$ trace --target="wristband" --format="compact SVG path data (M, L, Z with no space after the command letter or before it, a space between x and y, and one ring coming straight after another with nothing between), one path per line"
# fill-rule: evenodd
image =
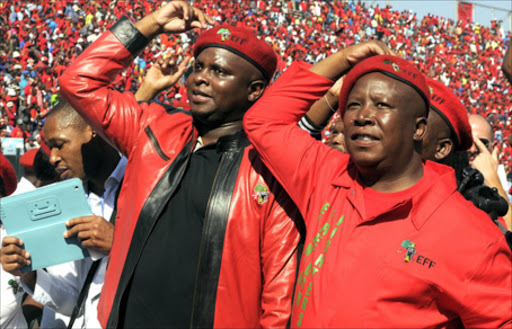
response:
M336 112L336 110L332 107L327 98L325 94L324 97L324 98L329 108L333 113L334 115Z

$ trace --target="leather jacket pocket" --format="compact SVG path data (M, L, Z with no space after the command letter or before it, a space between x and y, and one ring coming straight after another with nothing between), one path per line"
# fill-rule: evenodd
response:
M163 160L168 161L171 159L165 154L161 148L157 138L152 130L149 126L146 126L146 128L144 130L154 148L157 153Z

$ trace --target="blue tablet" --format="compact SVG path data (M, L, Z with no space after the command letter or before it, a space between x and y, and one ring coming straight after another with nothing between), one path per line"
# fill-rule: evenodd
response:
M23 240L25 249L31 254L31 265L23 267L21 271L26 272L67 262L81 259L89 255L87 249L81 247L77 237L64 238L63 234L67 229L65 221L76 217L92 215L81 180L77 178L73 178L21 194L0 199L0 218L9 236L13 236Z

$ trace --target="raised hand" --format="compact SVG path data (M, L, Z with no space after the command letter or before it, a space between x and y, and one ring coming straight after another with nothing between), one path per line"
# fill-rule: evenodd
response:
M498 164L498 148L494 147L492 154L487 148L484 143L480 140L478 136L474 135L473 140L479 151L471 163L470 162L471 166L478 170L483 174L484 178L484 183L489 186L493 186L494 180L499 179L497 174Z
M328 90L328 94L332 96L335 100L335 105L337 105L338 100L343 83L344 77L338 79L332 87Z
M332 80L337 80L355 65L366 58L377 55L395 55L395 53L383 43L379 41L368 41L351 46L340 51L326 58L310 68L310 71Z
M169 33L180 33L188 30L192 28L207 28L207 24L213 24L213 20L207 15L200 10L190 5L183 1L170 1L152 14L155 20L162 30L162 32Z
M135 25L140 32L145 36L150 39L161 33L179 33L184 32L193 28L207 28L208 24L213 24L214 22L212 18L205 14L199 9L195 8L183 1L170 1L170 2L161 7L157 10L139 21Z
M344 56L347 62L351 67L355 65L361 61L369 57L377 55L392 55L396 56L396 54L381 41L369 41L354 45L343 50Z
M141 85L135 95L136 101L150 101L161 92L173 86L186 71L190 58L189 56L185 57L183 61L178 65L176 65L176 59L172 56L168 57L162 56L155 62L147 72Z

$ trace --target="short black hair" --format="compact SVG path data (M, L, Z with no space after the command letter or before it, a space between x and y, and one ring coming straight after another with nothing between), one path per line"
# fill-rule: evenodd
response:
M88 125L87 123L79 113L66 101L61 97L59 97L59 101L53 108L46 116L46 120L53 117L58 117L58 122L60 126L65 127L70 126L74 126L81 130L85 129Z

